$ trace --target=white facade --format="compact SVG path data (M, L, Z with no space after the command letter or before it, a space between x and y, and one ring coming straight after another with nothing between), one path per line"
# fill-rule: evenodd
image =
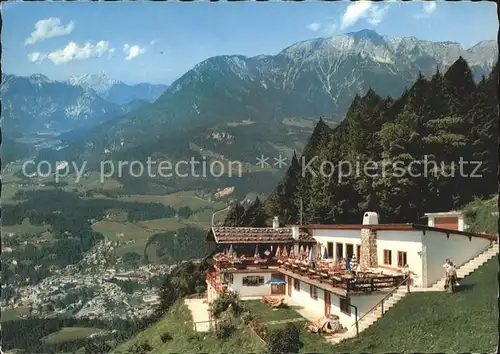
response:
M457 231L451 230L447 233L438 231L407 229L397 229L393 230L387 229L377 229L377 245L378 263L380 267L396 270L402 266L398 261L405 260L411 270L413 279L413 285L419 287L429 287L443 277L443 271L442 267L447 257L460 266L485 250L491 244L488 239L461 234ZM334 258L338 258L336 253L338 246L342 245L342 257L347 257L347 247L353 246L354 253L359 258L356 247L361 244L360 229L326 229L314 228L311 235L326 248L330 242L333 246ZM390 255L390 261L386 260Z
M428 219L428 226L434 227L435 225L435 219L438 218L453 217L457 217L458 219L458 231L462 231L466 230L467 226L464 222L464 214L461 212L457 212L454 211L450 212L428 213L424 214Z
M272 276L272 272L265 272L259 273L228 273L228 290L236 292L242 297L261 296L267 296L271 295L271 285L265 283L270 280ZM257 278L259 278L263 281L261 285L249 285L248 281L251 276L253 281Z
M434 284L444 276L444 272L442 267L447 257L459 266L467 262L487 249L490 245L490 241L484 238L472 237L450 233L448 238L445 233L432 231L427 231L423 237L423 247L426 258L424 265L426 268L427 280L426 282L427 286Z
M317 299L311 298L310 285L300 280L300 290L296 290L292 278L291 294L290 298L295 302L299 303L310 312L320 318L325 315L325 291L316 287ZM354 325L356 321L356 312L353 307L349 307L346 312L343 312L340 305L341 297L330 292L330 306L329 313L333 315L337 315L342 325L347 328ZM350 297L350 304L358 308L358 319L364 315L386 295L385 293Z

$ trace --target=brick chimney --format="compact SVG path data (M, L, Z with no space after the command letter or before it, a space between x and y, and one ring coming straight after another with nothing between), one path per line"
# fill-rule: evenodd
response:
M360 256L358 261L361 269L374 268L378 266L377 243L377 231L368 227L364 227L361 229L361 233L360 237L361 239ZM378 217L377 213L373 212L365 212L363 219L363 225L378 225Z
M278 216L275 216L273 219L273 229L278 229L279 227L279 220Z
M300 229L298 225L294 225L293 227L292 225L292 230L293 246L294 252L297 257L300 249L299 244Z

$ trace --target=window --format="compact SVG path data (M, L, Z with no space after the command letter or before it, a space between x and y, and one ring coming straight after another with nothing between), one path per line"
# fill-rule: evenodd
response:
M294 279L294 289L298 291L300 291L300 280L296 279Z
M337 262L340 262L343 257L343 243L336 243L336 258Z
M387 265L392 265L392 251L390 250L384 250L384 264Z
M243 277L242 282L243 286L259 286L264 285L264 277L262 276L246 276L248 277Z
M360 260L361 254L361 247L362 246L358 245L356 247L356 257L359 263Z
M354 248L353 244L346 244L346 257L350 259L352 259L354 252Z
M310 288L310 297L315 300L319 299L318 298L317 293L317 289L316 287L311 285Z
M231 273L224 273L224 282L228 283L229 284L233 284L234 280L234 275Z
M398 267L403 267L406 263L407 265L407 254L406 252L398 251Z
M327 242L327 250L328 258L333 258L333 243L331 242Z
M340 297L340 308L341 312L346 314L350 315L350 301L348 298L344 297Z

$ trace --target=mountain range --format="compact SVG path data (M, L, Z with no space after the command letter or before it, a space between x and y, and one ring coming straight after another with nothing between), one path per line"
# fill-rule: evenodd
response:
M430 42L411 37L387 38L370 29L332 37L312 39L294 44L275 55L262 55L251 57L236 55L223 55L210 58L198 64L169 86L155 102L144 105L119 117L106 121L96 128L86 130L84 134L73 134L66 142L70 146L57 152L57 159L76 158L98 161L104 159L144 159L148 157L184 159L202 153L255 164L257 155L276 156L283 153L290 157L294 150L300 150L312 129L309 122L320 117L334 125L342 120L356 95L364 95L370 88L383 97L398 97L417 80L419 74L429 77L438 71L444 71L461 56L468 62L476 81L489 73L497 60L498 47L495 41L483 41L468 49L455 42ZM93 99L105 97L118 82L101 77L88 75L79 79L73 78L70 82L93 88Z
M165 86L144 84L131 86L110 79L106 76L100 75L85 75L78 78L74 77L67 82L54 81L41 74L36 74L29 77L22 77L11 75L2 75L1 93L2 97L2 116L7 119L3 129L12 137L17 137L27 134L48 131L54 131L58 132L84 128L88 129L114 117L120 116L149 103L160 95ZM112 95L115 100L109 100Z
M71 85L76 86L80 86L84 88L89 88L93 90L104 99L110 102L121 105L129 103L136 100L142 100L151 103L153 102L167 89L168 85L143 83L133 85L129 85L117 80L112 79L103 72L98 74L86 74L79 76L71 76L66 82Z
M493 41L484 41L468 49L455 42L432 42L419 40L413 37L393 38L383 37L371 29L357 32L333 37L315 39L294 44L273 56L262 55L250 58L237 55L223 55L210 58L200 63L173 83L157 101L121 118L105 124L105 128L86 135L85 140L102 152L106 149L111 151L133 149L140 145L142 150L158 141L164 141L168 137L186 133L200 143L221 147L223 143L210 137L214 129L219 133L235 136L251 131L259 132L263 138L258 140L268 141L268 135L287 129L281 123L285 117L323 117L341 120L356 94L363 95L371 88L381 95L397 97L416 80L420 72L429 77L438 70L444 71L461 56L468 62L476 79L490 72L497 59L497 44ZM235 126L235 122L251 121L253 126ZM245 139L242 135L239 144Z

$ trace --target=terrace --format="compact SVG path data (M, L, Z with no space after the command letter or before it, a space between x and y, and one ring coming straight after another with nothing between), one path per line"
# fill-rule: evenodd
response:
M314 257L312 249L299 251L299 256L283 254L276 258L281 273L331 292L341 296L368 294L381 291L395 287L403 281L406 275L399 271L389 271L377 268L361 269L357 266L355 257L352 264L337 264L329 260L321 258L319 252ZM319 245L317 249L322 249Z

